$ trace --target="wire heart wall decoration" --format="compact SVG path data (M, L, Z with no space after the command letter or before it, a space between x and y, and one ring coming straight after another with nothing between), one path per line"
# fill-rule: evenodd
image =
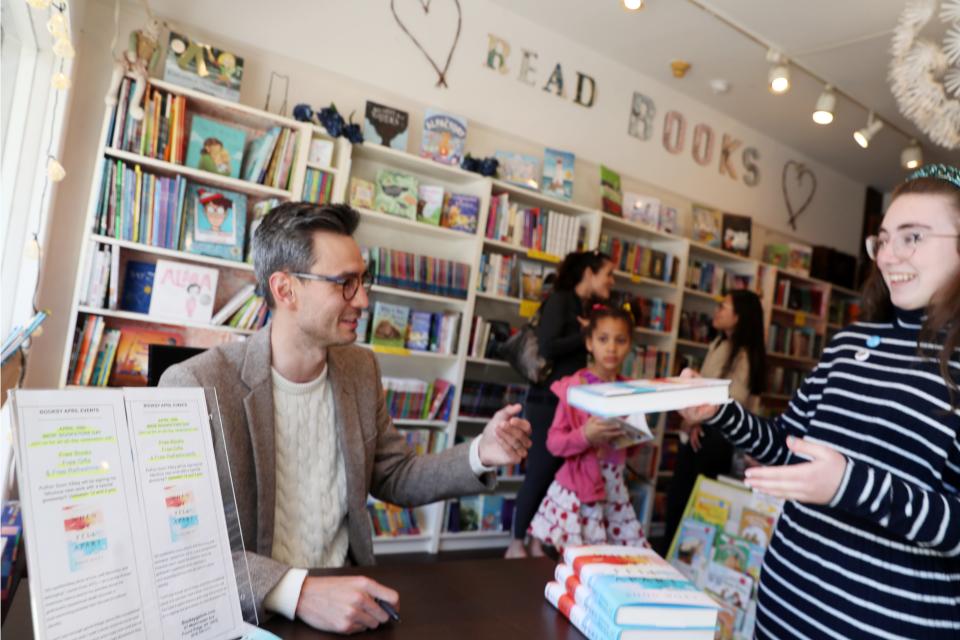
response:
M817 180L815 174L804 164L791 160L784 164L782 175L782 190L788 213L788 222L793 230L797 229L796 220L810 205L814 197L817 186ZM791 170L796 179L795 185L798 189L802 188L806 177L810 178L809 192L800 204L795 204L788 189L790 178Z
M447 55L446 60L442 68L439 65L429 54L418 40L400 18L396 10L396 0L391 0L390 7L393 15L397 23L404 32L413 42L417 48L421 51L438 75L437 87L448 87L446 79L446 75L449 69L454 52L458 43L462 25L462 12L459 0L452 0L456 8L457 14L457 24L456 31L452 45ZM428 16L432 0L419 0L419 4L423 11Z

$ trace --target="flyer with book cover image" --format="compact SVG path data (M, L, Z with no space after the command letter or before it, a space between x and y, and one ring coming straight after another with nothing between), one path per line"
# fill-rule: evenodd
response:
M568 389L567 403L591 414L606 418L663 411L670 411L705 404L718 405L728 402L730 380L703 378L688 378L674 377L645 380L634 380L573 386Z

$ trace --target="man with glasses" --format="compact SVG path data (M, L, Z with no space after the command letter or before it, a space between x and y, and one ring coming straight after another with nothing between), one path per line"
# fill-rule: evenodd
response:
M389 619L377 599L396 605L398 593L364 577L306 577L305 568L374 564L371 527L366 508L368 493L387 502L410 506L493 489L495 466L518 463L529 449L529 422L518 417L521 405L506 406L493 417L478 438L435 455L416 455L393 425L386 407L379 366L371 351L353 346L359 315L369 305L368 290L371 280L353 235L360 215L348 206L288 202L272 210L257 228L252 247L258 288L271 310L271 323L244 342L224 344L167 370L159 383L165 386L200 386L217 388L227 453L245 542L253 587L260 613L267 609L323 629L348 633L375 627Z

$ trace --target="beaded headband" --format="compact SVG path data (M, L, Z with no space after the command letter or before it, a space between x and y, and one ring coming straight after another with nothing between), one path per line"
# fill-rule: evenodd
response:
M955 166L943 164L931 164L918 169L909 175L906 181L908 182L920 178L933 178L948 181L958 188L960 188L960 169Z

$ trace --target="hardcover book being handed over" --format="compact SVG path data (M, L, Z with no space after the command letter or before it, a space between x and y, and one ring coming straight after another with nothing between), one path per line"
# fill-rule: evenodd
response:
M673 377L644 380L634 380L573 386L568 389L567 401L570 405L603 418L676 410L704 404L725 404L729 399L729 380L702 378L687 378Z

